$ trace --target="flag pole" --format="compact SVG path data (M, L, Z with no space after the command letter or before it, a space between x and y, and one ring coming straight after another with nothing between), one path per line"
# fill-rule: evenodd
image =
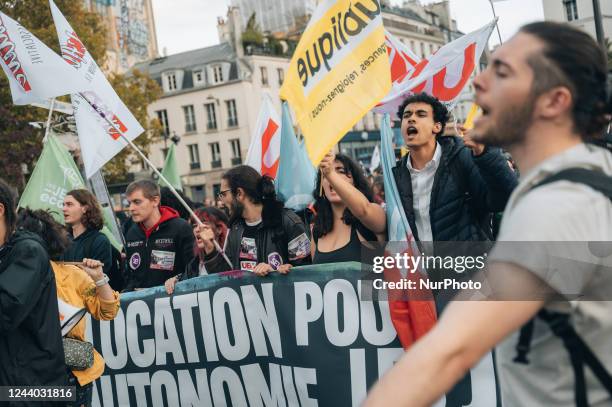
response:
M166 183L168 187L175 196L188 212L193 219L199 226L203 226L202 221L197 217L193 211L176 190L136 145L123 134L98 106L91 102L87 98L83 93L78 93L120 136L147 164L156 174L160 179ZM224 258L232 269L233 265L216 240L217 239L213 239L213 243L216 249Z
M55 97L50 100L49 107L49 111L47 120L46 124L45 133L43 140L43 144L47 141L49 133L52 115L53 110L55 101Z
M499 28L497 14L496 16L495 8L493 2L493 0L489 0L492 10L494 18L496 21L496 29L497 31L500 44L501 46L503 43L501 35Z

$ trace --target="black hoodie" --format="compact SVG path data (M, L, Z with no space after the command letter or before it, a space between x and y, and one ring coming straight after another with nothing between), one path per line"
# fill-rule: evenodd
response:
M28 232L20 231L13 234L0 251L0 386L14 386L21 385L36 386L67 385L67 380L59 317L55 278L51 268L44 242L37 236ZM22 406L28 403L17 403Z

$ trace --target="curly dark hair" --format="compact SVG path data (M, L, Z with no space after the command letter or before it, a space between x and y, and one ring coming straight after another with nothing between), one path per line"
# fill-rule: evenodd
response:
M329 201L324 194L320 195L321 185L321 173L319 170L313 195L315 199L314 208L316 215L313 221L313 237L317 239L331 232L333 228L333 212ZM371 187L360 166L351 158L343 154L336 154L335 161L340 162L353 180L353 186L357 189L367 198L369 202L374 202L373 192ZM347 207L344 211L342 220L348 225L354 226L359 228L360 232L367 230L355 216L354 216ZM369 241L377 240L374 235L363 236Z
M448 121L450 116L448 110L445 105L440 102L438 98L425 93L419 93L407 97L400 106L397 112L397 115L400 121L402 120L405 108L412 103L424 103L432 106L434 123L441 123L441 130L436 136L443 136L446 124Z
M68 192L65 196L71 196L82 206L87 208L81 219L81 223L85 226L86 229L101 230L104 224L104 221L100 205L95 196L89 191L85 189L76 189Z
M64 227L54 219L50 212L43 210L32 210L28 208L24 208L19 212L17 220L17 229L31 232L39 236L45 242L49 256L53 260L57 260L64 252L71 243Z

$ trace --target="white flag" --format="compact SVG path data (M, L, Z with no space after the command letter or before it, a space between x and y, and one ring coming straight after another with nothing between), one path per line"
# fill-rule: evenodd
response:
M141 134L144 130L116 93L86 48L53 1L49 0L50 5L58 36L63 57L90 85L91 91L83 93L87 100L79 95L72 95L72 101L86 175L88 179L127 145L117 132L89 103L92 103L131 141Z
M370 169L372 173L380 166L381 160L380 153L378 145L376 145L371 158Z
M256 125L255 132L252 137L245 164L255 168L260 174L269 176L276 179L280 156L281 122L278 113L275 111L272 100L268 94L264 94L262 100L262 104Z
M403 85L405 81L409 79L414 72L417 65L421 62L421 58L414 54L408 46L403 43L385 29L385 43L389 57L390 67L391 71L392 89L383 100L392 100L401 95L405 92Z
M78 308L58 298L58 307L62 336L64 336L69 333L76 324L86 315L87 311L85 308Z
M396 93L384 98L374 110L378 113L396 114L398 108L406 97L413 93L425 93L435 96L450 109L456 104L463 89L468 82L483 52L487 46L488 40L496 24L496 19L485 26L471 33L465 35L445 45L434 54L419 62L411 74L407 75L399 87L394 87Z
M0 65L8 78L14 105L24 105L34 102L44 103L45 100L59 96L88 90L88 84L60 57L15 20L0 12Z

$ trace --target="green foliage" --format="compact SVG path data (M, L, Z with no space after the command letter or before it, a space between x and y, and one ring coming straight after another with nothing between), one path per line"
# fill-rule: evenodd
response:
M264 36L259 26L256 21L256 15L254 12L250 17L248 21L245 29L242 34L241 39L244 46L251 45L256 45L261 46L264 40Z
M21 191L25 185L25 179L22 173L22 163L31 171L42 149L42 139L44 135L44 129L35 129L27 123L32 122L45 122L49 111L29 106L13 106L8 81L3 73L0 77L0 158L0 173L3 178ZM54 51L60 53L58 40L50 9L46 1L36 0L6 0L0 2L0 10L20 23ZM104 63L106 44L106 29L103 22L97 14L88 12L84 9L81 1L65 0L56 0L56 4L64 14L92 55L100 64Z
M30 106L13 106L7 79L4 75L0 75L0 158L0 176L20 190L25 186L25 179L22 173L22 165L25 164L31 172L42 149L42 139L44 135L44 129L35 129L27 123L32 122L43 122L47 120L48 111ZM128 75L110 75L109 80L119 96L145 129L145 133L137 138L135 143L145 149L161 132L159 122L149 120L146 111L146 107L161 96L161 90L155 81L145 74L138 72ZM86 11L81 0L55 0L55 2L92 56L101 67L105 66L108 35L104 18L94 12ZM56 30L47 1L37 0L0 0L0 10L21 24L57 53L61 56ZM129 149L125 149L103 168L109 182L123 179L129 170L127 160L132 155ZM69 96L59 98L69 103ZM59 118L60 114L54 115L54 119Z

